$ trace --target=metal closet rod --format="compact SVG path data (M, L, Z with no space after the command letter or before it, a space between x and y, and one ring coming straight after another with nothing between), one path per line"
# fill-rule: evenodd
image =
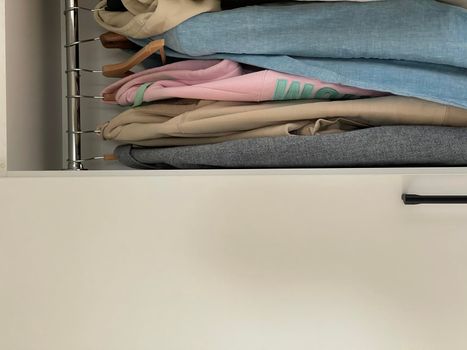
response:
M81 99L86 98L97 100L104 99L100 96L92 96L81 94L81 72L96 73L103 73L99 70L84 69L80 67L80 53L79 49L81 44L94 42L100 39L98 38L80 40L79 33L79 11L82 10L90 12L100 11L90 8L79 6L79 0L65 0L65 8L64 13L66 20L66 42L65 46L66 54L66 69L65 73L67 77L67 130L68 148L67 169L76 171L85 170L84 163L93 160L113 160L112 156L107 156L87 158L82 158L82 135L89 134L99 134L98 130L88 131L81 130Z

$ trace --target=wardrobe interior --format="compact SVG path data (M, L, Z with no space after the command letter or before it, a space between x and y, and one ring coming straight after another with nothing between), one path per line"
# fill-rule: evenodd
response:
M6 1L6 26L7 146L8 171L62 170L66 168L66 157L67 129L65 58L65 30L64 1L50 0L31 1L27 0ZM104 63L120 62L129 56L120 50L105 50L99 42L91 42L80 46L81 67L99 70ZM82 128L86 130L91 129L115 116L121 107L103 106L101 101L84 99L81 103ZM103 142L98 135L83 135L83 156L90 157L111 153L115 147L114 142ZM104 77L100 74L83 73L81 81L83 94L98 95L104 87L114 80ZM104 32L95 22L91 13L84 11L80 11L80 33L81 39L95 38ZM93 161L85 163L88 170L109 170L126 168L114 161ZM93 8L97 2L93 0L80 0L80 6Z
M7 146L7 167L9 171L63 170L68 168L68 156L67 90L65 45L66 41L65 1L51 0L32 1L28 0L5 1L6 70ZM92 70L101 70L103 65L122 62L130 57L131 53L116 49L106 49L97 40L80 44L80 68ZM100 99L82 98L80 111L81 117L81 125L80 130L91 131L120 114L125 108L116 104L106 104ZM103 141L100 135L91 132L81 136L82 159L112 155L118 143L110 140ZM101 73L81 72L81 95L100 96L103 90L118 79L106 77ZM97 38L106 31L95 22L92 11L79 11L79 29L80 40ZM85 168L91 170L130 170L116 160L91 160L85 162ZM79 7L90 8L96 7L96 0L79 0ZM464 120L447 126L466 126ZM456 69L465 71L465 59ZM455 74L451 74L454 87L460 79L454 81ZM451 69L448 61L443 69ZM141 64L134 71L145 69ZM304 96L304 90L296 94ZM433 64L432 60L422 63ZM356 96L349 93L344 96Z

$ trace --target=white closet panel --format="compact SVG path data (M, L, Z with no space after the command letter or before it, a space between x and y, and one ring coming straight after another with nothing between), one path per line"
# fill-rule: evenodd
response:
M61 64L61 20L62 16L58 0L20 0L8 1L2 0L0 4L1 8L6 10L6 20L1 32L6 37L6 41L1 40L2 49L6 49L6 99L8 154L8 170L29 170L60 169L62 165L61 141L62 137L62 105L61 82L63 71ZM3 74L1 81L5 81Z
M5 44L6 38L6 31L1 29L5 27L5 6L4 1L0 1L0 176L6 175L7 169L7 116L6 99L7 101L6 92L6 48Z
M0 235L0 348L11 350L125 350L129 349L210 350L304 349L341 350L379 349L462 350L467 349L467 273L467 214L464 206L403 206L399 195L404 191L445 191L443 179L466 191L467 183L463 177L439 178L435 176L424 179L394 175L368 176L180 176L40 178L16 178L0 180L2 229Z

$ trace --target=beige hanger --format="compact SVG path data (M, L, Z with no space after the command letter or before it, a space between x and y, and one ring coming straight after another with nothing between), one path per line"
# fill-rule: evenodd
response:
M105 65L102 70L104 76L109 77L123 78L132 74L131 69L142 62L149 57L159 51L163 65L166 63L166 57L164 47L165 43L164 39L160 39L151 42L140 50L127 60L121 63Z

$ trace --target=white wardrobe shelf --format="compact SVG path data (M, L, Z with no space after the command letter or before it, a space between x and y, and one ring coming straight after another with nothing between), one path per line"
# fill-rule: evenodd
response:
M78 171L64 170L58 171L54 170L34 171L6 171L3 175L7 177L108 177L116 177L121 176L128 177L155 176L262 176L337 176L382 176L386 175L406 177L423 176L463 176L467 175L467 167L442 167L436 168L432 167L414 168L406 167L404 168L352 168L294 169L230 169L196 170L138 170L134 169L128 170L98 170Z

